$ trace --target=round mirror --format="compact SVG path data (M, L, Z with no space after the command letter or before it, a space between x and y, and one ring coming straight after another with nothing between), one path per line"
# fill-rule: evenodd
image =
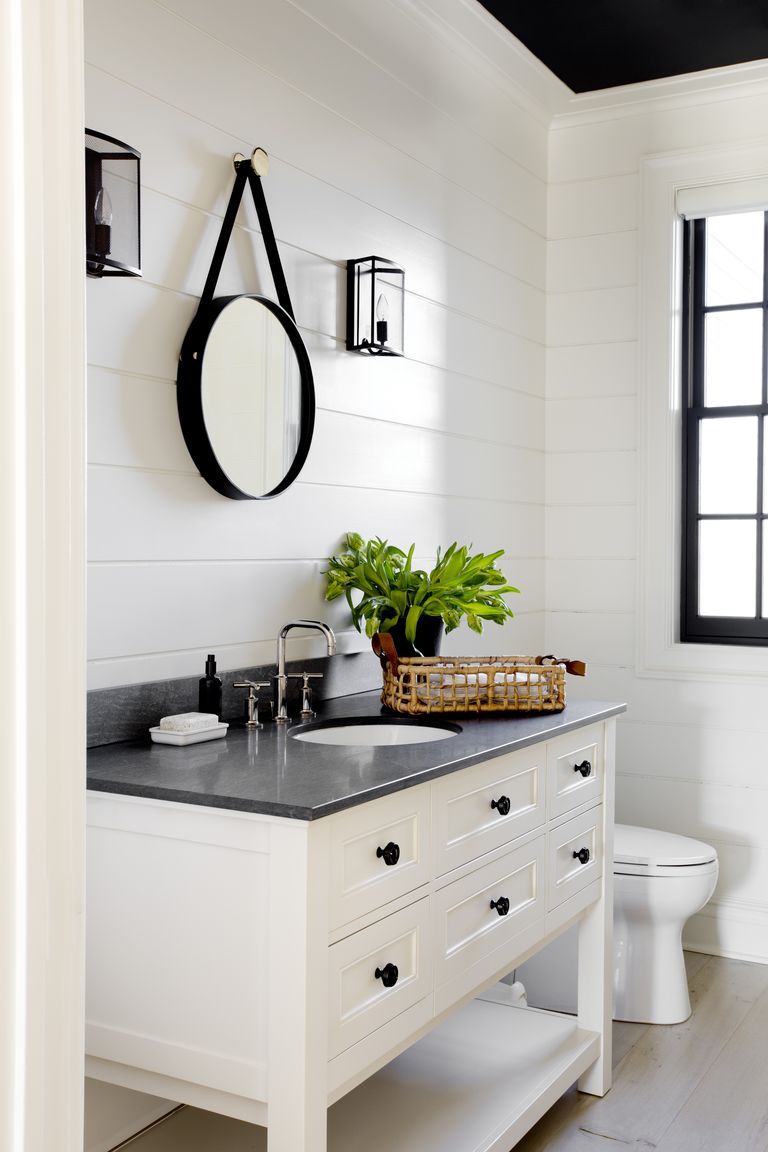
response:
M199 311L186 336L180 360L177 391L181 427L191 455L207 482L223 495L238 499L255 499L274 496L292 484L307 458L314 422L314 388L308 355L294 321L277 302L259 296L242 295L215 299L208 307Z

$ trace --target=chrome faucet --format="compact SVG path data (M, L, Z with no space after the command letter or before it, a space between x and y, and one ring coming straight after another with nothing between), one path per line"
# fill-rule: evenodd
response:
M285 670L285 660L286 638L289 631L294 628L306 628L320 631L326 639L328 656L333 656L336 651L336 638L331 628L322 621L298 619L287 622L281 629L277 641L277 663L275 719L277 723L286 722L289 718L287 713L286 702L287 676Z

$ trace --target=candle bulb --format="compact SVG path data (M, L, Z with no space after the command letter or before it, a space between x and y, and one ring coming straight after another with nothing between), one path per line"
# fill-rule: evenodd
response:
M112 217L113 213L111 200L107 188L101 187L96 197L94 208L95 234L95 248L99 254L105 256L110 254Z
M382 294L378 298L376 310L376 335L377 343L382 344L386 343L388 332L389 307L386 295Z

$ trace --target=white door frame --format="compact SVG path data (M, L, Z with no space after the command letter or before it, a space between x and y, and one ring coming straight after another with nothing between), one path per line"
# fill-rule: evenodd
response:
M0 317L0 783L0 1147L11 1152L82 1152L83 908L85 650L84 639L84 458L83 25L82 0L5 0L0 7Z

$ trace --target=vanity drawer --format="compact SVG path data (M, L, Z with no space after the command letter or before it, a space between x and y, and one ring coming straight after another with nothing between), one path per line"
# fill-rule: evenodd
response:
M439 876L486 853L543 824L545 819L544 796L544 748L532 748L501 756L439 779L433 785L433 818L435 853L435 873Z
M429 879L429 787L424 785L396 793L344 811L332 816L330 859L329 928L333 930L419 887Z
M431 950L429 944L429 898L423 898L412 905L379 921L329 947L329 1058L333 1058L425 997L431 990Z
M546 838L542 835L524 846L513 850L441 889L433 899L435 926L436 988L444 984L480 962L544 914L543 878Z
M586 803L596 800L602 795L603 782L602 729L599 725L583 728L551 741L547 747L548 791L548 813L550 820L559 817Z
M584 888L603 874L602 806L598 806L548 832L548 909L553 908Z

